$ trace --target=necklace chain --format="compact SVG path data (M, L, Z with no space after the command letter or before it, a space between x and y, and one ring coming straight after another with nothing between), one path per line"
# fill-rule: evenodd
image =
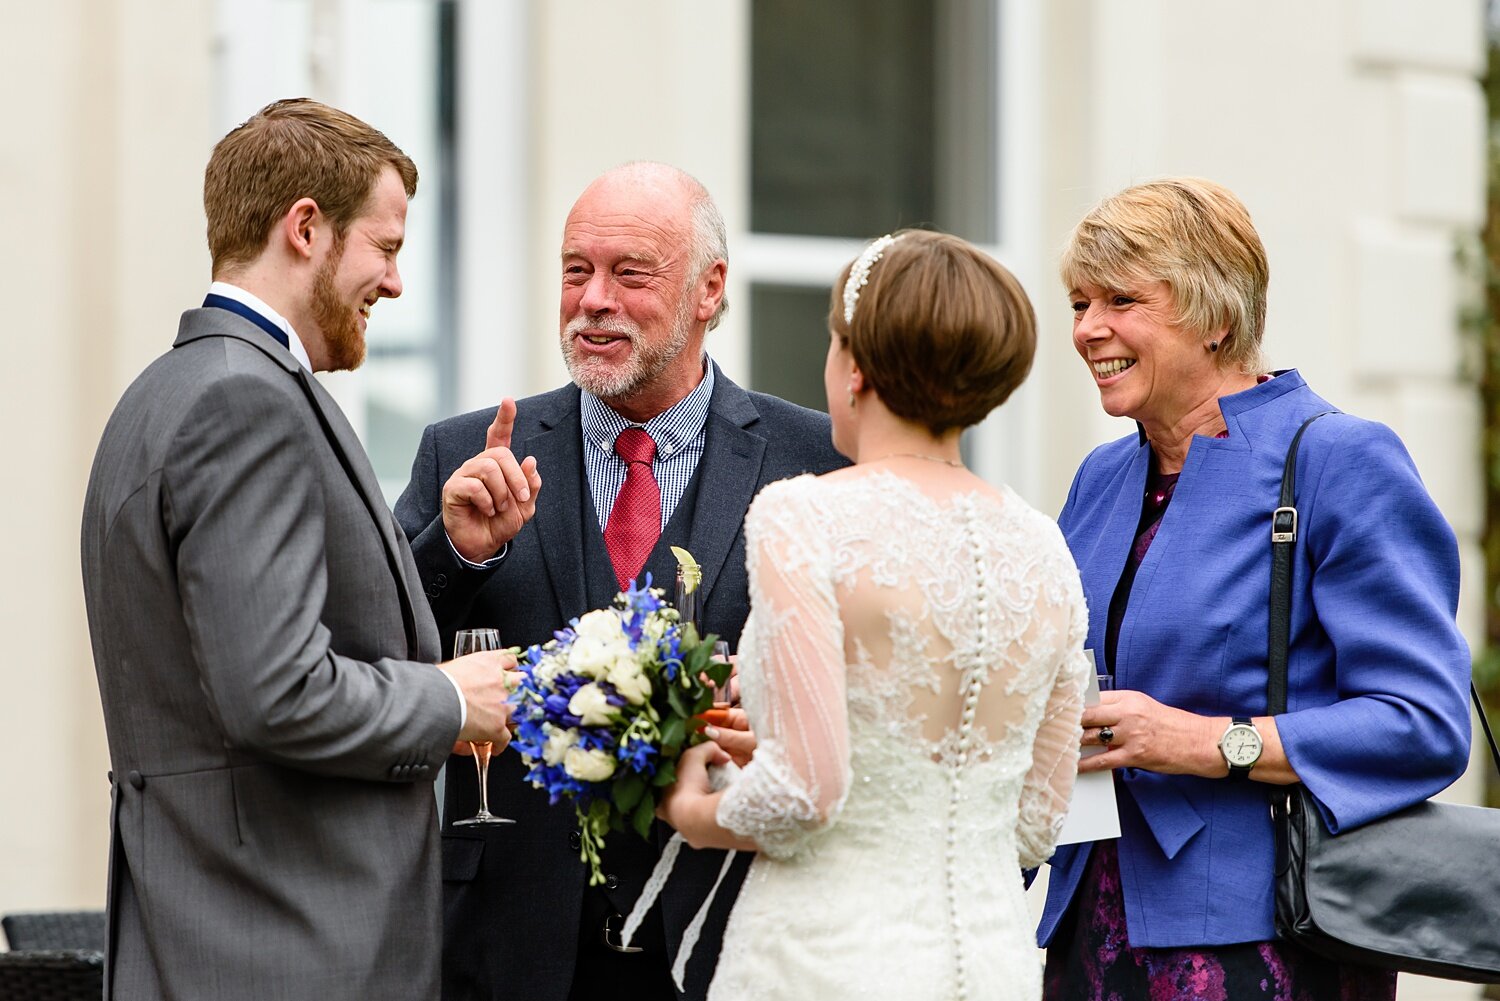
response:
M919 453L892 453L864 461L875 462L898 458L914 458L943 464L955 468L966 468L962 460L956 461L938 456Z

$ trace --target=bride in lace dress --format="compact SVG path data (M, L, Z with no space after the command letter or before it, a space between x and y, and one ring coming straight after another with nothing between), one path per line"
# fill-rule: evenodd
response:
M825 378L836 446L857 464L821 477L805 476L765 487L745 519L753 605L738 660L745 707L758 742L753 759L726 789L715 792L706 767L729 760L721 747L708 742L687 752L661 814L693 845L759 851L735 905L709 997L713 1001L750 1001L757 998L1032 999L1040 997L1040 967L1020 869L1040 864L1053 850L1076 772L1082 694L1090 667L1081 650L1087 617L1077 572L1056 526L1007 488L992 488L962 467L958 434L1003 401L1028 372L1035 344L1035 317L1021 287L1005 269L957 237L911 230L875 242L850 266L835 289Z

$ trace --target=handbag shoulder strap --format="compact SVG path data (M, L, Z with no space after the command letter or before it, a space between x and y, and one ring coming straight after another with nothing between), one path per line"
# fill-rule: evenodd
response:
M1268 714L1275 716L1286 712L1288 655L1290 626L1292 564L1298 530L1298 514L1295 504L1295 461L1302 436L1313 422L1335 411L1313 415L1299 427L1289 447L1284 466L1278 507L1273 511L1271 528L1272 560L1267 656L1268 668L1267 693ZM1500 772L1500 752L1475 686L1470 682L1470 693L1492 753L1496 768Z

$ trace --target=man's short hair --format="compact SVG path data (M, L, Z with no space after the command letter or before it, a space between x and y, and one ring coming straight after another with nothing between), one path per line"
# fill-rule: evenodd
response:
M399 174L408 198L415 194L419 175L413 162L381 132L349 114L307 98L280 100L267 106L221 139L212 152L205 174L204 201L213 272L216 276L253 262L264 249L274 225L302 197L312 198L340 238L365 206L384 168L391 167Z

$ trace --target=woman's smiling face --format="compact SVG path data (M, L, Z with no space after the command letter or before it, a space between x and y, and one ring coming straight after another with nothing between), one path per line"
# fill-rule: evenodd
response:
M1169 285L1157 280L1126 291L1086 285L1071 291L1074 347L1087 364L1099 390L1103 409L1111 415L1131 418L1148 425L1172 424L1184 416L1222 376L1203 338L1178 326Z

